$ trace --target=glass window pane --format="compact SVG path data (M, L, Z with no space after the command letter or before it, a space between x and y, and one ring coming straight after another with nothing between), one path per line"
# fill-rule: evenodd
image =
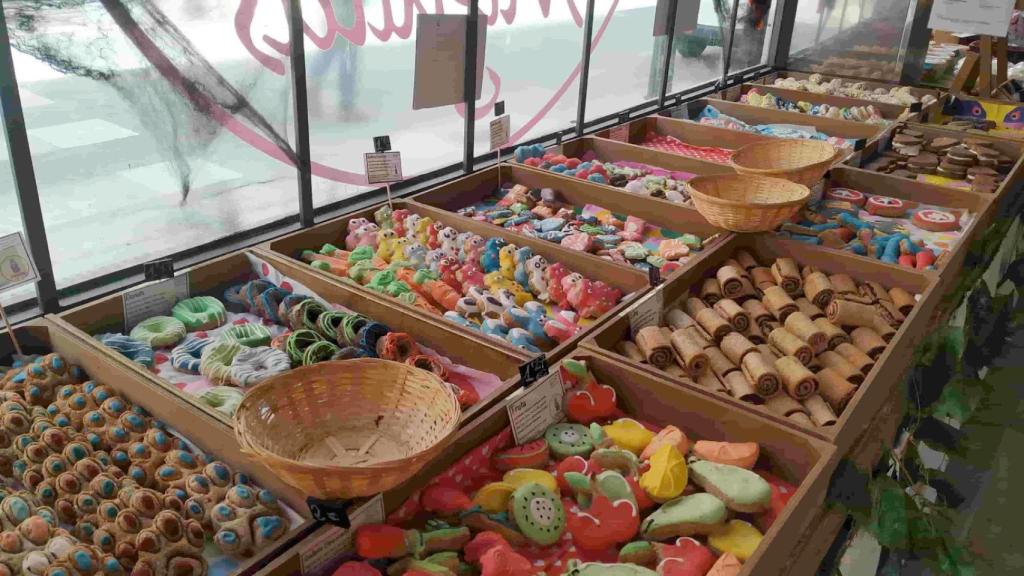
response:
M493 102L505 101L511 124L511 144L568 128L576 118L579 89L579 73L583 42L584 2L551 2L521 1L490 14L492 3L481 2L481 14L489 19L482 97L477 103L477 120L475 134L475 151L477 155L489 153L489 122L493 117ZM600 26L595 20L595 37Z
M590 120L614 113L657 98L660 90L659 72L664 60L664 40L655 39L653 32L657 0L641 0L625 3L614 0L599 0L595 3L594 34L588 83L586 116Z
M724 39L729 23L728 11L731 7L730 0L700 0L697 24L695 30L677 34L674 38L673 64L670 69L668 94L680 92L698 84L721 77ZM658 44L658 53L667 41L667 37L661 37L655 40Z
M773 2L769 0L742 0L739 5L739 9L737 17L736 32L730 64L730 73L761 64L764 60L765 54L765 43L768 36L769 21L773 10Z
M0 211L0 237L17 232L23 232L23 224L18 206L13 176L8 150L4 125L0 121L0 204L4 209ZM7 306L36 297L36 291L35 284L29 284L4 292L0 294L0 305ZM4 329L1 324L0 329Z
M292 103L287 59L260 62L245 45L268 38L286 38L287 25L280 2L223 2L216 0L154 0L144 3L109 3L111 13L100 2L29 2L8 8L7 17L57 285L61 287L216 240L297 213L297 177L291 159Z
M321 2L303 2L307 30L305 44L313 176L314 203L318 206L341 200L370 189L365 184L363 153L373 151L373 136L390 135L392 149L402 152L403 175L407 178L459 162L462 157L464 121L456 106L412 110L413 99L417 13L467 14L466 7L453 0L410 3L405 0L325 0Z

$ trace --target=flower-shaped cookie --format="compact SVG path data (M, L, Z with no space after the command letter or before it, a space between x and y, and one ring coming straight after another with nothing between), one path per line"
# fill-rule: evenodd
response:
M245 485L236 485L230 489L222 502L213 507L210 515L215 532L214 541L223 552L237 556L251 556L255 551L276 540L288 531L289 520L284 516L276 499L270 492Z

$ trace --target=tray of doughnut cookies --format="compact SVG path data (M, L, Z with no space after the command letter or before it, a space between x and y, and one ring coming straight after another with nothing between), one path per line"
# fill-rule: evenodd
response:
M651 325L630 326L632 309L583 342L584 347L668 379L679 386L726 399L736 405L833 441L843 453L852 446L910 366L909 355L921 338L937 302L937 278L935 274L880 264L860 257L768 235L737 235L718 248L713 254L633 306L659 309Z
M365 357L376 357L410 364L439 374L457 393L466 421L509 392L519 380L518 366L532 357L527 352L505 350L472 339L423 315L405 313L380 300L314 277L296 279L262 257L248 251L233 253L182 272L172 281L178 288L165 301L141 314L128 310L137 293L130 290L67 311L52 318L86 342L228 425L245 391L276 374L319 362Z
M45 319L14 328L19 348L15 349L10 333L0 332L0 574L16 576L34 574L187 574L192 576L242 574L262 564L313 526L302 496L280 481L270 470L243 457L230 430L208 416L191 409L176 396L132 372Z
M794 546L823 505L828 480L836 462L834 448L826 442L735 408L717 398L678 388L654 376L599 355L576 352L553 368L555 408L545 412L543 422L533 421L528 435L510 415L523 396L513 396L463 431L450 448L395 499L386 494L387 522L358 526L349 555L338 558L337 575L504 573L511 576L564 575L780 574Z

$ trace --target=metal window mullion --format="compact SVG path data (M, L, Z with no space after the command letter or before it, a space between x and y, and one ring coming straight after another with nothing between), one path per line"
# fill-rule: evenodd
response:
M314 225L314 206L311 179L311 157L309 133L308 100L304 44L304 24L300 1L287 2L288 8L290 39L290 61L292 72L292 90L294 118L294 145L298 183L299 203L299 220L301 226L308 227Z
M38 272L37 293L40 307L45 314L58 311L59 304L37 184L34 169L13 61L9 36L2 3L0 1L0 106L2 110L10 162L14 180L14 185L27 242Z
M775 11L774 28L771 41L772 45L768 57L767 64L775 68L785 68L788 60L792 37L795 26L795 18L799 0L776 0L778 4Z
M479 0L471 0L468 9L466 28L464 87L464 109L465 115L463 172L469 174L474 168L476 93L476 77L478 42Z
M674 49L673 43L675 34L678 0L669 0L669 4L666 25L666 31L667 39L661 77L662 83L659 93L658 108L661 109L665 107L667 95L669 74L670 67L673 63Z
M595 5L595 0L588 0L586 8L584 31L584 41L581 59L581 68L577 117L576 128L576 135L580 137L584 134L588 82L591 54L593 28Z
M730 18L730 25L726 49L724 50L722 72L720 87L723 90L728 87L728 77L731 60L732 52L734 45L734 39L736 28L738 14L739 0L733 0Z

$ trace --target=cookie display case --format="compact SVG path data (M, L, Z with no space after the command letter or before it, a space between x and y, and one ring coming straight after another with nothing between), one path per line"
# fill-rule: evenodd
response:
M567 354L587 332L625 309L628 303L650 289L650 275L630 265L611 262L593 254L571 250L538 238L531 238L424 204L396 201L391 209L386 205L371 207L271 241L261 248L261 252L285 273L300 279L310 276L369 295L378 294L352 280L354 271L339 267L320 269L303 260L326 245L344 245L351 226L381 219L383 231L401 228L401 234L386 233L385 243L369 250L378 266L398 268L398 273L417 283L417 278L441 276L461 287L448 302L409 303L393 297L385 300L399 312L417 311L458 332L521 357L525 348L544 353L550 362ZM453 182L451 189L491 186L492 172L479 172ZM450 235L458 245L443 264L448 248L425 250L433 241L429 232L442 236ZM382 254L398 245L405 255ZM527 276L511 281L517 271ZM401 261L401 266L390 266L392 261ZM392 221L391 214L398 215L399 222ZM528 261L540 266L525 266ZM405 224L411 227L407 237Z
M658 255L668 260L659 268L661 278L667 278L688 267L691 262L704 256L729 233L710 225L696 210L665 199L609 191L594 183L516 164L505 164L498 168L489 168L470 178L441 186L415 196L411 199L413 203L431 206L484 222L490 222L496 210L511 205L509 188L519 185L532 190L549 189L554 193L550 203L553 212L563 213L564 226L573 226L588 219L607 222L616 219L606 231L619 238L619 244L603 246L598 235L587 251L599 254L613 250L630 257L629 262L642 269L651 266L643 254ZM544 238L546 222L553 222L538 215L523 228L517 230L527 235ZM570 245L573 238L559 230L546 238L565 246ZM643 249L639 254L628 254L624 247L634 250ZM541 198L536 206L548 206ZM610 232L617 227L620 232Z
M57 497L50 510L77 541L102 551L102 563L114 558L131 568L144 569L143 563L158 561L197 574L222 575L251 573L315 528L303 496L279 479L272 471L242 454L232 431L215 418L194 409L173 392L134 372L48 319L37 319L13 329L24 354L45 356L38 367L54 374L22 385L30 385L28 409L51 407L44 418L69 437L63 455L74 465L58 477L54 496L50 468L41 471L44 478L35 488L36 497L49 504L48 498ZM9 395L2 410L7 435L18 423L11 419L18 408L11 399L20 392L16 367L0 386ZM96 418L108 418L120 409L126 449L115 445L116 427L109 434L90 422ZM192 508L198 504L214 516L216 532L208 528L201 544L192 523L203 520ZM0 330L0 366L10 367L17 357L8 332ZM259 495L258 502L235 502L226 487L243 485ZM134 514L148 519L131 529L131 522L115 527L105 514L123 507L117 519ZM211 463L192 476L201 476L179 491L176 477L189 472L194 461ZM245 528L218 516L220 505L251 526ZM34 458L32 449L54 446L53 439L43 438L20 457L28 461ZM10 491L28 487L12 478L3 478ZM60 453L48 456L45 466L61 466ZM100 471L107 458L123 472ZM19 454L5 454L14 445L0 446L0 461ZM149 468L159 455L169 463L153 471ZM129 496L121 477L133 481L134 496ZM94 515L81 507L102 501ZM0 567L20 554L0 555ZM130 537L150 540L137 550ZM241 544L234 556L223 551L232 544ZM92 448L78 447L78 438L87 438ZM77 494L74 509L65 506L72 493ZM236 530L237 538L227 538L222 530ZM76 545L76 559L89 550ZM212 485L211 492L196 492L197 487ZM53 552L60 535L50 535ZM34 422L42 423L44 417L34 413ZM89 471L93 459L102 466ZM125 500L107 490L124 492ZM31 498L24 493L13 492L14 497ZM21 469L17 460L12 462L15 473ZM33 359L22 365L32 371ZM21 481L33 473L31 465ZM160 442L177 447L169 451ZM140 449L148 456L139 460ZM68 371L62 378L58 368ZM150 563L153 573L161 572Z
M743 103L769 109L776 109L781 99L781 106L788 110L791 106L797 106L808 116L820 116L879 124L886 121L909 120L919 120L919 106L907 106L878 102L865 102L859 99L842 96L821 94L783 88L778 86L767 87L763 84L745 83L720 92L712 99ZM770 95L777 99L774 105L757 104L750 101L752 90L755 98ZM870 112L869 107L877 112L877 116ZM802 109L811 107L811 111Z
M726 167L726 171L712 172L700 172L700 174L732 173L729 161L732 151L751 143L769 141L772 137L685 121L664 116L648 116L633 121L623 127L601 131L595 134L596 138L612 140L622 136L626 143L640 147L644 153L657 154L656 158L677 158L690 163L695 169L700 166L694 162ZM582 152L598 145L571 141L563 145L563 153L576 152L572 147L582 147ZM686 171L687 165L681 165Z
M611 387L618 405L617 416L636 420L658 429L669 425L676 426L690 441L757 442L760 448L755 471L765 471L796 488L776 517L738 573L764 575L783 574L795 545L806 534L819 529L811 523L825 508L825 493L837 460L834 447L817 438L740 409L723 400L686 389L602 355L576 351L570 358L584 362L600 388ZM422 522L439 495L457 490L474 490L495 476L494 457L503 458L515 444L509 417L509 406L518 402L521 396L516 394L461 431L445 454L424 469L417 479L383 496L389 522L407 528L427 529ZM266 575L302 574L308 576L328 573L353 554L352 535L337 527L321 527L318 532L293 547L260 573ZM557 552L572 543L566 538L551 546L516 546L531 558L538 573L562 574L567 556L577 556L573 551ZM308 569L311 563L305 561L319 545L332 539L346 544L335 549L332 561L318 563L319 571ZM601 550L607 562L617 562L619 544L614 546L615 558L608 557L609 550ZM453 526L460 526L459 514L444 513ZM546 468L553 468L559 458L552 456ZM731 512L730 517L751 518L743 513ZM562 407L552 422L565 417ZM536 475L541 470L518 470ZM569 389L569 403L575 394ZM541 439L524 445L535 446ZM602 530L590 530L592 536Z
M450 326L419 312L398 309L379 296L313 276L299 278L257 254L247 251L230 254L179 273L177 282L188 290L172 297L163 310L152 314L173 315L171 305L185 297L211 296L228 304L227 316L221 327L199 332L191 330L182 343L195 336L209 340L208 347L239 335L238 330L266 328L272 341L300 331L270 320L258 311L236 309L226 299L228 290L249 282L267 282L294 294L310 296L327 312L355 313L383 325L401 346L408 344L408 339L397 335L408 334L421 353L437 360L446 370L446 380L460 389L471 389L473 401L463 406L463 420L470 420L489 404L508 394L519 380L518 366L531 358L530 354L477 341ZM108 333L129 333L134 327L125 325L125 297L132 298L133 291L125 291L50 317L53 321L77 336L81 341L155 385L161 387L229 428L232 422L231 402L217 402L223 395L253 384L238 383L202 366L205 349L193 355L192 361L200 366L200 374L187 374L177 365L179 347L154 347L154 364L146 366L103 344L95 336ZM265 350L265 344L251 342L257 336L241 334L243 347ZM316 345L329 351L344 347L342 340L333 340L334 346ZM326 353L318 360L327 360L331 354ZM308 329L303 333L317 341ZM291 364L304 364L304 359Z
M840 453L847 453L867 428L910 366L908 358L923 336L938 300L937 275L880 264L862 258L764 234L735 236L689 270L634 306L660 309L662 331L632 337L629 315L623 314L584 341L583 346L683 387L717 397L742 408L834 442ZM871 300L895 293L900 304L868 304ZM870 461L877 457L880 444L867 446L868 454L856 456ZM828 405L828 411L816 400L809 402L816 389ZM842 301L832 316L832 301ZM805 274L815 274L803 287ZM817 376L823 367L831 370L825 375Z

